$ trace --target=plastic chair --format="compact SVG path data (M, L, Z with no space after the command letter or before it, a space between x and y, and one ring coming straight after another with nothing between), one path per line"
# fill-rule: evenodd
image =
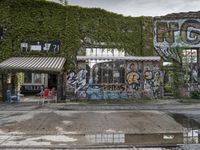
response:
M49 89L47 88L45 88L44 93L44 95L43 95L45 99L47 99L49 95Z
M7 98L7 102L11 103L14 102L18 102L19 101L19 97L17 93L18 92L14 93L16 92L12 93L11 90L7 90L7 94L6 92L7 96L6 94Z
M43 92L43 104L44 104L46 100L49 104L49 99L48 101L49 95L49 89L46 87Z

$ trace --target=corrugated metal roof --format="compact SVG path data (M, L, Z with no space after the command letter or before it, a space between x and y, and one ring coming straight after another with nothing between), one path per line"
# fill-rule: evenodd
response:
M62 71L64 63L65 63L66 59L63 57L12 57L6 60L1 63L0 64L0 70L20 71L32 71L49 72L58 72Z
M162 59L158 56L149 56L145 57L137 56L120 56L122 57L118 56L120 57L106 56L77 56L77 60L126 60L141 61L159 61Z

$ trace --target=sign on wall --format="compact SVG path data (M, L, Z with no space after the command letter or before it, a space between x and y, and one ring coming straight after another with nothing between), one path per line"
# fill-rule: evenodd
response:
M166 60L169 58L174 58L178 60L179 58L178 54L173 50L173 49L177 47L182 48L200 48L200 19L180 19L176 20L159 20L155 21L154 26L154 46L157 52Z
M42 42L44 41L34 41L32 42L28 42L30 43L25 42L21 43L21 51L25 52L30 51L45 52L59 52L60 48L60 42L54 41Z

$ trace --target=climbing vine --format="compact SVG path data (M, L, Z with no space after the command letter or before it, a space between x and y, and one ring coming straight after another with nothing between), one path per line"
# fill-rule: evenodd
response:
M68 62L66 67L72 66L74 60L78 50L81 48L92 47L99 47L116 48L131 54L142 56L149 55L154 55L153 45L152 18L150 17L126 17L97 8L83 8L76 6L72 6L66 5L66 6L43 0L17 0L13 1L7 0L0 0L0 27L6 28L3 40L0 41L0 61L12 56L62 56L66 57ZM20 51L20 43L25 42L38 41L45 41L53 40L61 42L61 50L56 53L27 52L25 53Z

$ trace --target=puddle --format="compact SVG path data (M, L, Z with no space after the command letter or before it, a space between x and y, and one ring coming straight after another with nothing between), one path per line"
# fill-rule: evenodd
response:
M200 124L196 121L193 119L182 114L170 114L175 120L176 122L180 123L183 127L183 143L186 144L195 144L200 143Z
M183 133L168 133L150 134L134 134L116 133L105 133L101 134L100 133L96 134L86 134L85 137L87 140L89 142L93 144L126 144L145 145L171 145L182 144L183 138Z
M185 116L181 114L170 114L170 115L177 123L181 124L183 128L182 132L178 133L162 133L142 134L120 133L110 133L112 132L107 133L99 134L101 133L93 134L89 134L85 135L85 137L89 142L99 144L127 144L146 145L164 145L191 144L195 144L200 143L200 124L193 119L189 117Z
M105 143L115 144L120 143L118 144L122 143L125 143L125 134L121 133L107 133L103 134L89 134L85 135L86 139L91 142L94 143L100 143L98 144Z

